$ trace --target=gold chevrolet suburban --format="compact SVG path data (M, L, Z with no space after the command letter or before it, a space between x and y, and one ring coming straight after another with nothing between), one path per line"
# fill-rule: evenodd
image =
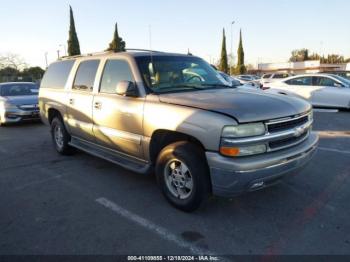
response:
M39 96L40 115L43 121L51 127L51 133L56 150L62 154L70 154L74 147L139 173L155 173L159 184L167 200L176 207L185 211L193 211L211 194L219 196L230 197L246 192L264 188L277 182L286 175L296 172L311 160L318 143L318 135L311 131L313 119L312 109L309 103L297 98L251 90L247 90L231 87L207 62L195 56L143 50L130 50L118 53L110 52L63 58L50 65L42 81Z

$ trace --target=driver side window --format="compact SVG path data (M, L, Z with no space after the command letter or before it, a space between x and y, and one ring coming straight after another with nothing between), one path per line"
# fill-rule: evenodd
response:
M112 93L110 94L116 93L116 89L117 85L120 81L134 81L134 79L131 70L127 61L123 60L108 60L105 65L101 82L100 87L100 92L103 93Z

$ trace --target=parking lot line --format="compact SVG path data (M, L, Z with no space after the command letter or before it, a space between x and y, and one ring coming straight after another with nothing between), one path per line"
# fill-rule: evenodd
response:
M94 201L111 210L130 221L134 222L140 226L145 228L160 236L162 238L168 241L174 242L178 246L182 248L188 249L192 254L197 255L202 255L204 254L218 257L217 255L210 251L205 249L200 248L182 239L170 232L166 229L153 223L142 217L127 210L113 202L103 197L98 198ZM221 257L219 261L223 261Z
M331 148L322 147L318 147L319 150L327 151L336 153L349 154L350 154L350 151L342 150Z

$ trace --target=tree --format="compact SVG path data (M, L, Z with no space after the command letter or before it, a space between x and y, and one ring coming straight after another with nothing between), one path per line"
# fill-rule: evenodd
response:
M294 50L292 51L292 55L289 60L289 62L301 62L309 60L309 50L304 48L305 49L300 49Z
M236 72L239 74L244 74L246 72L246 68L244 62L245 64L244 57L244 52L242 40L242 33L240 29L240 36L239 45L237 53L238 56L237 60L237 67Z
M22 77L30 79L31 77L32 81L43 79L42 78L45 72L41 67L31 67L23 70L20 74Z
M79 41L77 36L77 32L76 32L74 19L73 12L71 6L70 7L70 27L69 31L68 48L68 55L70 56L79 55L81 54L80 49Z
M126 47L125 40L124 42L120 36L119 38L117 23L115 25L115 29L112 42L109 45L109 46L106 51L122 52L125 51L125 45Z
M219 70L226 73L229 73L227 53L226 46L226 42L225 29L223 29L223 37L222 42L221 55L219 67Z
M6 53L8 54L0 55L0 69L5 68L7 67L17 69L15 70L20 70L27 67L27 65L23 59L19 56L16 54L10 53Z

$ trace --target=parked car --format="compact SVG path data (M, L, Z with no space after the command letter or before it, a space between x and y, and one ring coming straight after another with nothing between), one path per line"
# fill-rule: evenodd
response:
M318 135L310 130L313 122L311 105L303 100L237 88L233 88L225 82L218 72L202 59L194 56L156 52L128 52L110 53L64 58L50 65L42 80L39 97L40 113L44 122L50 126L54 146L60 154L70 154L75 147L136 172L146 174L155 172L160 187L167 200L180 210L191 211L197 208L209 194L228 197L270 186L288 174L294 173L310 161L317 147ZM200 76L189 77L189 72L194 72ZM142 199L137 192L131 192Z
M271 88L290 92L295 93L309 100L313 106L319 107L340 108L350 108L350 80L344 78L336 75L326 74L308 74L306 75L300 75L288 78L278 82L271 83Z
M30 120L36 120L40 119L39 113L38 98L38 87L35 83L27 82L8 82L6 83L0 83L0 125L3 124L13 123Z
M236 76L239 80L240 79L247 81L255 81L260 79L261 78L253 75L238 75Z
M329 72L325 71L327 72L323 72L321 73L336 75L340 76L349 80L350 80L350 71L327 71Z
M233 77L239 81L240 81L242 85L249 85L255 88L259 88L261 87L260 82L255 76L249 75L239 75L235 76L230 76Z
M264 74L261 78L260 82L261 86L261 88L265 90L266 89L270 88L271 84L271 83L278 82L282 79L284 79L288 77L292 76L292 74L286 73L275 73L271 74Z

